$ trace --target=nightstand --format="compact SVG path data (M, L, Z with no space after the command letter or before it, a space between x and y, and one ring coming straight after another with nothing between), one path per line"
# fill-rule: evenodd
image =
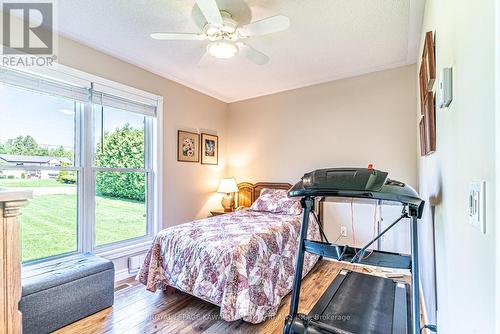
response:
M225 210L213 210L215 211L210 211L211 215L211 216L215 216L222 215L233 212L235 211L227 212L223 211Z

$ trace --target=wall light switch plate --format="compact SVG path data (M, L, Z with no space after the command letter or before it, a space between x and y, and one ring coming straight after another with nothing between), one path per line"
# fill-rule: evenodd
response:
M448 107L451 103L453 99L453 86L452 67L446 67L448 68L443 68L440 74L438 82L438 90L437 94L438 98L438 107L443 108Z
M347 237L347 227L345 226L341 226L340 228L340 232L341 236L346 237Z
M485 215L485 181L478 181L476 182L471 182L469 189L469 223L474 227L479 230L483 233L486 233L485 222L486 224Z

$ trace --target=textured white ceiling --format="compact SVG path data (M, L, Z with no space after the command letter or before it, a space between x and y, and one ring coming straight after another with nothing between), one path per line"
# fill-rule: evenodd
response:
M332 80L399 66L416 62L420 26L423 12L423 0L217 0L220 9L228 10L238 22L242 24L279 14L287 15L291 21L290 29L286 31L248 39L247 43L272 58L268 64L259 66L240 56L225 60L214 60L211 64L197 65L206 48L207 41L160 41L149 38L149 33L158 31L181 32L199 32L204 23L193 0L58 0L58 30L61 34L168 78L186 85L227 102L231 102Z

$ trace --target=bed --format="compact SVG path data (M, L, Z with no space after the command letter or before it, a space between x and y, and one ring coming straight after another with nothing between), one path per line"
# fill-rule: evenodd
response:
M167 228L158 233L137 277L150 291L172 287L219 306L221 318L227 321L242 320L253 323L259 323L276 314L283 298L291 291L293 281L301 221L300 206L296 200L286 198L286 192L292 185L285 183L240 183L237 197L239 209L235 212L199 220ZM319 258L311 254L306 254L302 276L305 276L313 267ZM318 225L314 223L309 228L308 239L321 240Z

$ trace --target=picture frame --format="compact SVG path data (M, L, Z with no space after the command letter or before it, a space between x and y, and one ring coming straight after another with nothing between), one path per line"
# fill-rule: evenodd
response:
M177 161L182 162L193 162L198 163L200 155L199 152L199 134L193 132L178 130L178 136L177 147L178 145L177 154Z
M436 151L436 133L435 110L435 98L433 92L428 92L426 98L424 112L424 118L426 145L426 155L427 155Z
M219 136L205 133L201 133L201 164L210 165L218 165L218 137Z
M426 86L425 84L426 91L431 92L433 88L434 83L436 79L436 65L435 60L434 39L432 30L425 33L425 38L422 57L422 63L425 69L425 80Z

